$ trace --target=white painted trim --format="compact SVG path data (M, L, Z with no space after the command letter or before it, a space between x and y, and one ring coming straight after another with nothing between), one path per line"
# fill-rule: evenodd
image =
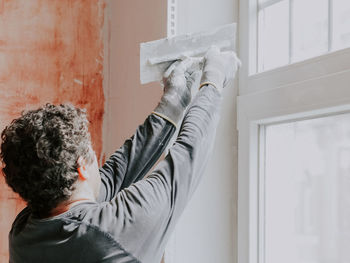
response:
M327 75L319 78L297 83L290 84L283 87L241 96L238 97L238 108L239 112L238 119L238 130L243 125L246 118L252 121L257 121L261 124L280 121L279 116L285 116L298 113L299 112L303 115L307 112L315 109L328 108L345 104L350 104L350 91L349 87L350 79L350 69L331 75Z
M326 75L330 75L350 69L350 48L345 49L336 51L317 57L278 68L273 70L267 71L250 76L244 76L240 75L240 78L245 78L245 81L241 80L245 85L244 87L240 86L240 95L258 92L260 92L285 86L291 84L305 81L316 78L320 78Z
M350 69L350 48L329 52L323 55L270 70L258 73L257 66L258 53L257 52L258 32L257 17L258 4L257 0L240 1L239 36L239 54L242 61L243 65L239 73L239 93L242 95L276 88L294 83L305 81L311 79L333 74ZM330 23L329 36L331 38L333 34L332 23ZM329 0L329 6L332 7L333 0ZM290 39L290 49L292 49L292 39ZM290 56L292 61L293 54L290 51ZM329 19L331 19L332 14L329 12ZM293 0L290 0L290 4L293 5Z
M167 36L169 37L176 36L177 34L177 15L178 17L177 10L177 0L168 0L167 5Z
M289 33L289 40L288 38L289 44L289 64L291 64L293 60L293 42L294 38L293 33L293 24L294 14L293 10L294 0L289 0L289 29L288 27Z
M327 75L319 78L291 84L283 87L239 96L238 101L239 157L239 164L238 169L239 173L238 202L238 263L264 263L263 255L259 249L262 245L263 238L258 235L261 215L261 197L258 190L263 186L259 182L259 176L263 175L263 169L259 162L265 161L258 158L263 150L259 141L260 130L265 125L309 118L313 118L348 112L350 112L350 90L348 86L350 82L350 70L346 70L332 75Z
M257 61L257 54L258 26L257 28L258 22L257 0L246 0L240 1L239 8L239 47L239 54L240 58L243 62L242 66L239 72L239 86L243 91L246 86L247 76L256 73L258 64Z
M257 74L257 17L258 4L257 0L240 1L239 38L239 54L243 64L239 74L239 90L237 119L239 132L238 167L238 263L265 263L262 249L263 235L258 235L258 229L262 227L260 219L264 216L262 206L264 196L261 196L263 187L261 178L264 174L264 167L258 164L265 161L258 158L263 155L263 144L261 136L264 131L265 125L309 118L313 118L346 112L350 112L350 48L327 53L327 54ZM330 23L329 38L333 33ZM333 0L328 0L330 6ZM294 0L290 0L291 5ZM330 20L332 14L329 13Z
M334 37L333 22L333 0L328 0L328 50L330 53L333 49L333 41Z
M259 198L257 202L258 206L258 263L265 263L265 199L266 191L265 182L266 184L265 177L265 172L266 164L265 166L266 158L265 160L266 154L266 127L262 125L259 125L258 136L258 174L257 178L258 182L258 198Z

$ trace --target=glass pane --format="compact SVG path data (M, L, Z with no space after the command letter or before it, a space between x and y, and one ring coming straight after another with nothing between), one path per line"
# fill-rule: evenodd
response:
M350 113L322 118L270 126L266 127L265 186L265 258L267 263L322 263L326 262L337 263L350 262Z
M293 32L293 53L292 61L299 61L322 54L328 51L328 0L293 0L293 20L292 24Z
M334 14L333 12L334 42L334 48L332 49L339 49L343 48L348 47L350 46L350 1L348 0L333 0L333 8Z
M288 17L289 11L289 3L285 0L264 9L259 12L259 28L258 53L259 57L258 62L258 68L260 72L262 71L271 69L288 64L289 58L289 21Z

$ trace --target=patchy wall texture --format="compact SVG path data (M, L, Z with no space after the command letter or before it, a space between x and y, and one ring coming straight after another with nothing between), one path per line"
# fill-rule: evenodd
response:
M87 109L91 123L90 127L94 148L98 156L102 157L102 128L104 109L103 74L104 53L103 40L103 23L104 1L100 0L30 0L0 0L0 131L14 118L18 117L21 111L27 109L33 109L48 102L56 103L70 102L76 105ZM24 203L7 188L1 175L0 180L0 262L7 262L8 254L7 236L14 217L24 207Z

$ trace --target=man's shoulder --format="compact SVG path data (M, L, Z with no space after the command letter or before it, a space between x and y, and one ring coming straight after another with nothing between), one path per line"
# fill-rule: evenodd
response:
M53 217L41 219L33 217L30 208L27 207L21 211L13 222L10 234L13 238L22 236L22 234L35 231L42 232L45 228L47 233L52 232L67 228L75 229L79 228L82 230L88 231L92 228L98 232L109 232L113 227L116 222L116 208L109 202L104 202L100 203L94 202L87 202L76 205L69 210L63 213Z
M76 206L66 212L54 217L43 219L32 218L30 210L25 210L20 213L14 223L16 229L20 225L24 222L24 226L21 231L10 236L10 255L14 262L24 262L20 259L34 259L30 262L100 262L102 258L111 258L112 262L118 257L133 258L120 244L115 236L108 232L107 224L111 223L111 208L109 203L99 203L87 202ZM82 253L75 253L79 251Z
M18 232L22 230L25 226L31 214L31 211L29 207L25 207L16 217L12 225L11 232Z

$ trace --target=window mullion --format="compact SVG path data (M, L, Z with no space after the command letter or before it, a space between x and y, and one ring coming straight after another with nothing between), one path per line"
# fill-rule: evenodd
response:
M259 149L258 150L259 154L258 161L259 172L258 177L258 195L259 199L258 204L258 244L259 242L258 249L258 257L259 263L266 263L266 257L265 253L266 249L265 245L266 243L266 238L265 234L266 226L265 207L266 193L266 179L265 175L266 167L266 126L262 125L259 125L259 138L258 145Z
M293 63L292 62L293 54L293 0L289 0L289 64Z
M333 0L328 0L328 50L329 52L333 50Z
M255 8L256 14L256 24L255 22L256 30L256 45L255 49L256 53L255 68L255 72L259 72L260 70L260 66L259 64L261 59L261 55L259 49L260 44L261 46L261 40L260 36L261 32L261 26L259 21L261 13L264 10L260 10L257 8L256 10ZM256 3L258 3L258 0L256 0Z

